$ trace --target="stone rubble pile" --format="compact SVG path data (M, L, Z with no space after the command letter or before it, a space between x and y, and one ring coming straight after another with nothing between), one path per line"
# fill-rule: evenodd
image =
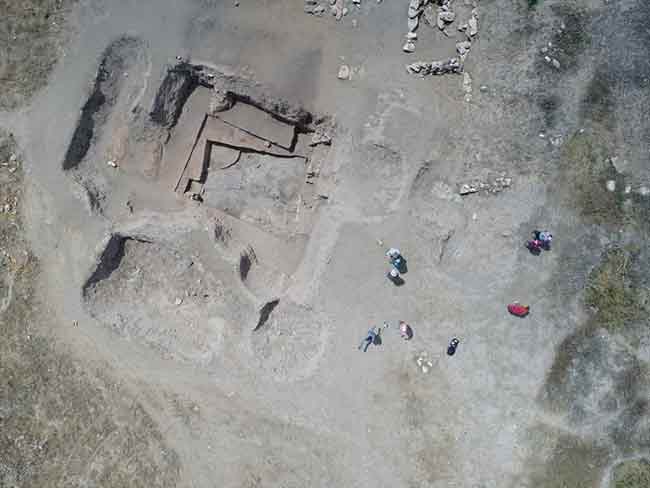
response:
M345 4L346 0L304 0L304 12L313 15L320 17L326 13L329 7L329 13L337 19L335 20L340 20L349 13L349 9ZM351 0L352 4L357 8L361 7L361 0ZM377 0L377 4L381 2L381 0Z
M502 176L496 178L491 182L473 181L475 182L461 184L459 188L459 194L463 196L479 192L498 193L511 186L512 182L512 178L506 177L504 173Z
M447 36L452 36L447 28L459 18L457 14L452 8L453 0L410 0L408 11L408 32L406 36L406 41L402 48L404 52L411 53L415 51L416 31L419 25L420 15L424 18L425 23L438 28ZM458 27L458 31L463 32L465 38L456 43L456 50L459 57L453 57L447 60L430 62L420 61L409 64L406 68L409 73L423 76L430 75L438 75L450 73L459 74L463 72L463 64L471 48L473 39L478 35L478 0L471 0L472 9L469 19ZM471 78L468 74L463 81L463 90L467 101L471 101ZM437 11L434 11L434 5L437 5ZM466 0L466 4L470 3Z
M540 50L540 52L543 56L544 61L548 64L553 66L556 70L561 68L561 64L557 57L560 52L558 48L552 42L548 42L547 45L543 46ZM563 34L566 28L566 24L561 23L559 30L559 34Z
M409 73L414 74L418 74L422 76L431 75L439 75L451 73L457 74L462 73L462 66L459 59L454 57L447 60L428 62L419 61L409 64L406 68Z
M331 145L331 137L328 132L324 129L320 129L315 130L309 143L312 147L320 144L327 145L327 146Z
M428 352L424 351L418 354L415 359L416 364L418 368L422 371L422 373L426 374L430 372L434 365L433 358L429 356Z

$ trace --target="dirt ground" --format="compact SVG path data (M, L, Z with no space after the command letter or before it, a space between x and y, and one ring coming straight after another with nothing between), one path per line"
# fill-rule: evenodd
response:
M421 14L414 54L404 53L409 1L341 1L349 12L338 21L327 8L322 16L307 14L303 0L36 2L5 2L0 109L0 485L4 487L210 487L645 488L650 478L650 351L649 306L650 108L649 4L641 0L453 0L454 21L444 31L423 21L438 5ZM418 76L405 69L413 61L445 60L456 55L456 42L472 40L460 74ZM398 246L408 262L401 287L389 282L386 249ZM552 249L533 256L524 246L533 229L549 229L554 235ZM368 329L387 325L365 354L358 347ZM510 316L505 306L516 300L531 306L526 318ZM399 336L398 321L408 321L415 335L407 342ZM453 337L461 341L453 357L446 352ZM473 14L479 33L469 34Z

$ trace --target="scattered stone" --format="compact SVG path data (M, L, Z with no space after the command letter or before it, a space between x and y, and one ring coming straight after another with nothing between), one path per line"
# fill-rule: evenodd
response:
M339 69L337 77L341 80L349 80L351 72L350 67L347 65L341 65Z
M439 29L443 30L447 24L452 23L455 19L455 13L452 11L446 11L442 10L438 12L437 25Z
M559 69L561 65L560 66L560 62L557 59L553 58L551 62L552 65L557 69Z
M478 18L476 9L475 8L472 12L472 16L470 18L468 22L468 28L467 32L470 37L475 37L478 33Z
M501 186L502 188L506 188L510 187L512 180L512 178L508 177L499 177L495 179L495 183L494 186Z
M180 306L183 302L183 298L181 297L177 297L179 298L176 298L174 303L175 303L176 306Z
M410 40L407 40L405 44L403 45L402 50L407 53L413 53L415 50L415 43Z
M471 183L465 183L460 186L459 193L462 196L480 192L494 193L498 193L508 188L512 185L512 178L502 175L502 176L495 178L491 183L478 181L475 181Z
M470 194L475 193L479 191L477 187L469 184L462 184L459 190L459 194L464 196Z
M316 130L313 134L312 138L309 144L311 146L315 146L321 144L327 145L331 145L331 137L325 132L320 130Z
M469 52L471 48L471 42L469 41L463 41L456 43L456 49L462 60Z
M465 100L466 102L470 102L472 98L472 79L469 73L467 72L463 72L463 90L465 93Z
M480 91L484 93L488 91L488 86L486 85L481 85L479 88Z
M422 352L416 357L415 361L418 368L425 374L429 372L434 365L434 364L428 356L427 352Z
M107 165L113 168L117 168L118 166L118 165L115 161L111 160L109 160L108 162L107 160Z
M616 189L616 184L615 180L608 180L606 183L606 189L611 192L614 192Z
M545 56L544 59L547 63L551 63L551 58L549 56Z
M214 115L218 113L229 109L233 106L234 102L233 98L224 90L215 87L211 94L208 112L210 115Z
M541 51L542 54L544 54L548 53L549 50L548 47L544 46L546 47L542 47L540 51Z
M429 26L433 27L437 25L437 17L435 13L431 4L430 4L426 6L422 12L422 17L423 15L424 20Z
M462 67L458 58L451 58L445 61L435 61L430 63L419 61L406 66L407 71L412 74L419 74L423 76L428 75L439 75L451 73L458 74L462 73Z

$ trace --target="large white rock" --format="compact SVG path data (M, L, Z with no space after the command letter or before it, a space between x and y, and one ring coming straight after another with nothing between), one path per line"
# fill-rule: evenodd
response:
M473 13L468 22L468 33L470 37L474 37L478 32L478 20L477 16Z
M413 53L415 50L415 43L410 40L406 40L408 41L403 45L402 50L407 53Z

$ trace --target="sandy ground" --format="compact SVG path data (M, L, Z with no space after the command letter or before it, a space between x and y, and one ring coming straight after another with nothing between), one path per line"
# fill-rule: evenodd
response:
M649 285L644 275L650 255L646 244L649 174L647 7L642 1L478 1L479 31L464 65L472 86L469 100L462 75L418 77L406 72L407 62L449 58L464 35L451 26L449 37L423 23L414 55L401 52L407 21L407 2L364 0L340 21L305 14L300 0L139 1L80 2L69 16L74 32L47 83L21 110L0 113L0 126L16 135L25 174L21 215L27 241L40 265L34 284L36 331L69 357L90 385L120 384L119 394L100 386L107 417L146 446L129 450L105 434L91 452L79 451L63 471L42 471L38 486L321 487L606 487L618 462L650 453L649 390L650 335L644 313L619 316L628 307L645 311ZM192 94L174 128L153 127L149 116L164 78L178 56L234 77L238 89L255 81L264 93L327 119L332 145L309 147L310 133L300 133L290 158L269 142L267 154L247 153L228 174L216 171L221 153L213 153L202 204L174 192L177 140L190 145L210 107ZM386 279L388 246L397 246L409 262L403 286L395 287ZM533 229L544 227L556 235L552 250L533 257L523 245ZM0 465L0 486L36 486L34 477L16 475L17 461ZM511 179L502 191L459 195L460 184ZM356 348L368 329L388 322L380 343L364 353ZM516 299L532 305L526 319L509 316L505 306ZM399 338L397 321L406 320L415 331L412 341ZM112 463L128 467L113 479L96 475ZM80 420L79 434L94 439L93 424ZM458 16L470 16L470 2L454 1ZM452 337L461 339L457 354L447 357L446 347ZM341 63L351 66L351 80L336 79ZM129 420L126 405L136 405L144 420ZM86 148L79 120L94 128ZM559 68L544 60L545 52L559 61ZM594 286L601 279L609 301ZM307 178L312 163L318 166L317 176Z

